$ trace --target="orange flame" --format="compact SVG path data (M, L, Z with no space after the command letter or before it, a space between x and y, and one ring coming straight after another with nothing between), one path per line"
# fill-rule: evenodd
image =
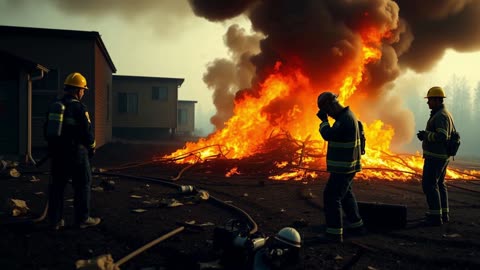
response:
M316 152L312 155L308 155L302 152L300 160L296 161L277 160L275 163L278 168L284 168L289 163L291 170L275 175L270 175L270 179L279 180L292 179L299 180L309 177L313 178L317 177L316 170L320 169L325 167L325 144L318 131L319 121L316 117L316 98L319 92L310 85L308 78L303 75L301 70L295 69L287 74L278 71L282 63L278 62L275 66L275 71L261 85L259 91L255 96L247 93L240 99L235 101L234 115L225 123L224 128L197 142L188 142L183 149L178 150L162 158L173 159L178 163L194 163L213 158L241 159L262 153L262 147L272 136L282 133L288 134L292 139L312 145ZM423 167L423 159L419 154L406 156L395 155L390 150L390 144L394 135L393 127L384 124L380 119L370 123L365 123L365 129L367 142L366 155L362 156L362 163L364 170L358 175L363 178L374 177L385 179L411 179L413 174L417 179ZM343 78L338 89L339 100L342 104L355 94L357 87L364 77L365 65L378 60L382 57L380 47L382 38L389 33L381 33L371 30L362 34L363 46L359 60L360 64L356 63L349 68L348 75ZM469 178L449 170L447 176L451 178ZM227 173L227 178L238 173L236 166Z

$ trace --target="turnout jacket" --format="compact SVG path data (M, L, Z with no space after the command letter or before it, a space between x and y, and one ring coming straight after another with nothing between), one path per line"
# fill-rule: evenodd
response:
M56 101L61 101L65 108L62 119L63 122L60 137L46 137L49 146L49 150L55 152L61 151L62 152L66 152L75 151L78 146L81 145L85 147L89 151L93 151L96 145L91 123L87 108L84 104L71 95L64 95L62 98ZM50 111L46 121L50 121L52 113Z
M447 148L447 142L450 138L451 134L453 130L453 119L450 113L446 109L443 103L440 108L436 110L432 110L430 116L429 120L427 121L426 130L425 136L422 142L423 156L425 158L432 158L448 159Z
M357 118L349 108L350 107L345 107L339 114L332 127L327 121L323 121L320 125L320 133L324 140L328 141L327 156L327 171L333 173L338 173L347 174L361 171L361 148L360 133Z

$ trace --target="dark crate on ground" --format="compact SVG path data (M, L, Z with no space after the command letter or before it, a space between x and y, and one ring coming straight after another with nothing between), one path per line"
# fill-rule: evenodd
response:
M370 230L375 231L382 231L396 229L401 229L406 227L407 221L407 208L405 205L391 204L387 204L375 202L358 202L359 211L362 218L366 227Z

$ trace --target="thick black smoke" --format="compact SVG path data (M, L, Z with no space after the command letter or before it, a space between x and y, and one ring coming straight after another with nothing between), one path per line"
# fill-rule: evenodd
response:
M410 140L412 132L413 114L402 108L402 100L392 95L386 95L392 88L392 82L407 68L420 72L428 71L439 61L447 49L451 48L463 53L480 49L480 30L478 26L480 15L480 1L470 0L424 0L420 1L404 0L266 0L240 1L221 1L222 5L212 4L219 1L197 0L189 2L196 15L215 21L231 18L240 14L245 15L250 19L254 31L265 36L260 42L260 52L250 59L256 70L250 91L255 91L255 83L263 81L270 73L276 62L280 61L288 66L294 66L302 69L305 75L309 77L314 87L321 89L332 89L347 72L347 68L355 64L359 59L362 47L361 38L362 31L372 28L383 30L390 30L390 35L382 40L381 49L382 57L379 61L368 64L359 89L368 94L368 100L362 100L369 105L358 108L364 115L394 123L397 141Z

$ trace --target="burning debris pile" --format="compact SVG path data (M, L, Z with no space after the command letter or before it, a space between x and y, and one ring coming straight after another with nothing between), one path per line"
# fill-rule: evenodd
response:
M214 102L217 107L217 114L211 118L217 129L213 134L157 160L175 159L176 163L195 163L218 158L243 160L269 157L271 163L286 170L281 174L270 173L270 179L302 179L306 177L315 177L315 172L324 168L325 145L318 131L319 122L316 118L316 97L320 92L331 91L338 93L340 102L352 108L366 125L367 153L362 158L363 171L359 176L406 180L421 173L423 162L420 154L403 156L393 153L390 149L392 143L400 143L412 140L414 124L413 114L402 106L402 100L392 90L392 83L406 67L422 72L433 66L447 48L467 45L461 36L442 35L443 28L428 28L429 37L436 36L437 42L426 47L427 41L425 37L416 35L425 33L424 26L452 24L475 27L471 18L480 14L480 3L469 1L443 1L441 5L433 1L424 1L421 7L430 10L427 16L415 12L417 6L403 1L380 0L358 1L291 1L262 0L218 2L209 0L191 0L190 3L195 13L212 21L221 21L243 14L250 19L255 34L249 37L237 26L232 26L227 33L226 42L232 53L232 60L219 59L210 65L204 79L208 86L214 90ZM465 172L449 170L447 178L478 179L480 175L477 171ZM471 44L462 47L465 51L480 48L480 39L471 39ZM238 169L232 168L233 172L242 173Z

